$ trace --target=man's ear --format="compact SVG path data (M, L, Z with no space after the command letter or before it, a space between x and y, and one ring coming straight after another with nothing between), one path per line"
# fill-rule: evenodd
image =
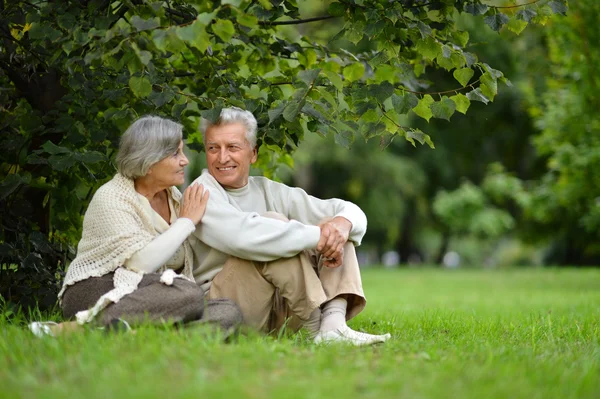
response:
M253 150L253 154L251 160L251 164L253 164L257 161L258 151L258 146L255 146Z

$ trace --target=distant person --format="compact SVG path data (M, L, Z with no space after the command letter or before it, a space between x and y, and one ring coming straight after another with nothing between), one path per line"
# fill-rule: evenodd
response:
M386 341L391 334L373 335L354 331L345 323L364 309L366 302L354 246L359 245L366 231L367 223L365 214L353 203L338 199L322 200L309 195L301 189L287 186L264 177L249 177L250 165L257 160L257 123L252 113L236 108L222 109L216 124L204 120L201 127L208 167L195 182L204 186L212 194L204 215L194 234L201 242L197 252L204 255L193 274L198 284L210 284L208 299L230 298L240 307L246 323L263 331L280 329L288 318L287 327L295 330L304 325L317 342L346 342L356 345L368 345Z
M195 239L191 234L201 222L209 199L209 194L201 185L193 184L182 195L175 186L184 184L184 168L189 162L183 152L182 125L156 116L145 116L134 122L122 136L117 157L118 173L108 182L98 189L91 201L84 217L82 237L78 245L77 255L68 268L62 290L59 294L65 319L76 318L80 324L92 321L100 325L109 325L117 320L131 324L143 321L188 323L202 319L215 322L225 329L231 329L241 322L241 313L234 303L225 299L210 300L205 308L205 290L194 282L193 271L200 257Z

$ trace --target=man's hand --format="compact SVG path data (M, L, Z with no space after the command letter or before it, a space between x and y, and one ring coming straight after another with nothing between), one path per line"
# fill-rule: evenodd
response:
M352 226L351 222L345 218L341 217L336 217L328 221L324 222L319 225L321 232L320 239L317 245L317 249L325 258L324 264L328 267L337 267L341 266L343 259L343 248L348 239Z

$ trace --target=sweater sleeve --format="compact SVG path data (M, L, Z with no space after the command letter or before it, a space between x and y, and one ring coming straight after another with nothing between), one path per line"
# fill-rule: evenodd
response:
M271 261L279 258L294 256L304 250L316 248L320 235L320 230L318 226L304 224L298 221L286 222L264 217L255 212L243 212L229 203L226 193L210 175L203 174L196 181L203 184L210 192L210 198L203 218L193 234L208 246L230 255L254 261Z
M136 252L128 259L124 262L124 266L131 270L149 273L155 272L171 258L189 235L195 230L195 225L190 219L184 218L179 218L163 233L157 236L148 245Z
M349 235L349 240L359 246L367 230L367 219L365 214L358 206L351 202L335 198L323 200L307 194L302 188L292 187L261 177L262 184L265 186L264 190L270 192L277 212L282 213L290 219L296 220L302 223L317 225L326 217L344 217L352 223L352 228Z

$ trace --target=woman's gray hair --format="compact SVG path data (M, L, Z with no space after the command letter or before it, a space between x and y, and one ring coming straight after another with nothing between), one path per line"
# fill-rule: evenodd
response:
M223 108L217 121L214 123L206 119L202 118L200 122L200 130L205 144L206 140L206 131L213 126L221 126L234 123L240 123L245 127L246 139L253 149L256 145L257 141L257 121L251 112L235 107Z
M171 120L156 116L149 115L142 117L134 122L125 132L121 138L120 142L119 151L116 159L118 171L124 176L133 179L146 175L151 166L177 151L182 140L182 125Z

